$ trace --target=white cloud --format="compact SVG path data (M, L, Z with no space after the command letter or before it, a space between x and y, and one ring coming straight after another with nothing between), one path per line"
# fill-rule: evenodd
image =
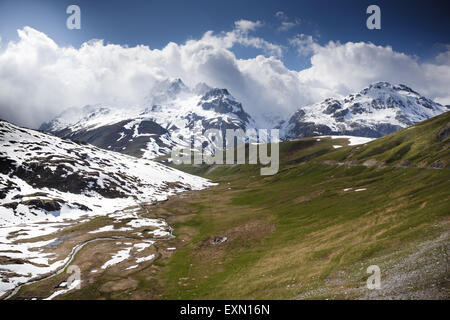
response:
M446 51L439 53L436 57L436 59L435 59L438 64L445 64L450 65L450 44L446 45L444 45Z
M236 29L243 32L244 33L248 33L249 31L253 31L263 26L263 23L259 21L256 21L256 22L248 20L243 19L235 22Z
M360 42L356 43L350 42L343 44L336 42L331 42L324 46L314 43L305 46L313 51L310 68L299 72L299 77L304 81L317 81L322 85L339 94L348 94L359 90L371 82L382 81L405 84L422 94L444 104L450 103L450 94L447 89L450 83L450 61L443 59L448 53L443 53L437 57L438 61L420 63L416 57L412 57L395 51L389 46L377 46L371 43ZM311 43L309 38L306 43Z
M307 36L299 37L311 55L311 67L300 71L288 69L280 59L283 47L248 34L258 26L240 21L232 31L216 34L208 30L200 39L189 40L182 44L168 43L162 50L152 49L146 46L126 47L118 45L105 44L101 41L90 41L77 48L60 46L44 34L29 27L19 30L19 40L8 44L0 52L0 117L22 125L35 127L59 113L65 108L97 103L116 105L140 105L153 86L160 80L179 77L188 85L193 86L200 81L216 87L226 88L243 103L246 110L257 119L282 117L286 118L300 106L316 102L327 97L346 94L360 90L370 83L382 80L405 84L425 95L441 102L450 103L448 88L450 73L449 53L442 53L433 62L420 63L413 57L396 52L390 47L375 46L369 43L330 43L322 46ZM251 46L262 50L265 54L249 59L238 59L232 51L234 45Z
M291 39L289 39L289 43L294 47L295 47L299 55L303 56L307 56L315 52L317 46L319 46L311 35L299 34L298 35Z

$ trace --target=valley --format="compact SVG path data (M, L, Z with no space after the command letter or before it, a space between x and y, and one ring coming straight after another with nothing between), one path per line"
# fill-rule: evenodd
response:
M4 317L9 305L14 316L29 310L33 315L98 315L161 314L167 318L287 318L309 312L324 317L342 314L360 317L376 303L378 314L387 314L376 300L394 300L401 316L423 308L420 300L432 300L441 307L450 299L450 36L449 1L418 2L380 1L373 5L359 1L183 1L97 1L0 0L0 301ZM369 304L362 313L354 311L355 304Z
M55 299L448 299L450 295L448 261L450 251L449 216L450 164L449 135L450 114L446 113L411 127L364 144L350 145L349 138L311 137L280 143L280 171L274 176L259 176L260 165L173 165L177 169L206 178L217 184L200 191L187 191L163 201L118 211L115 219L131 210L136 215L116 221L107 216L79 223L56 235L64 240L59 246L66 256L75 245L98 237L134 237L137 231L138 239L95 241L84 246L74 257L72 263L81 268L82 288L59 295ZM18 299L46 298L52 295L67 278L68 274L60 273L55 276L21 288L13 298ZM133 224L129 218L164 220L174 237L163 236L156 241L140 226L132 232L124 229ZM379 265L381 272L381 290L366 289L367 269L371 265ZM146 241L155 241L141 253L136 245ZM33 241L44 241L55 236L34 237ZM115 256L117 263L102 269ZM136 260L151 256L149 260L136 264ZM73 234L68 240L63 234Z

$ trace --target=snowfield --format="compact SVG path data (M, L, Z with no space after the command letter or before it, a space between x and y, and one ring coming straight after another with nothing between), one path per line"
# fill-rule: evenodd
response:
M369 142L375 140L375 138L361 137L356 136L336 135L332 135L330 136L320 136L317 138L322 138L341 139L348 139L349 141L348 146L352 146L362 144L368 143ZM317 139L317 141L320 141L320 139ZM336 147L340 147L342 146L338 146Z
M174 194L188 190L199 190L212 185L208 180L185 173L148 160L140 159L85 144L80 144L36 131L19 127L0 120L0 257L4 262L0 262L0 297L10 290L23 283L29 282L38 277L53 273L58 270L68 262L69 257L52 253L51 247L59 245L62 240L56 238L45 241L35 241L36 237L49 236L71 226L88 221L95 217L104 216L113 219L114 224L122 222L122 227L107 226L88 232L92 234L131 231L144 226L151 229L154 238L163 238L171 235L170 228L165 221L158 219L151 219L139 216L135 210L125 209L130 207L139 208L141 203L151 203L164 200ZM152 243L142 243L141 248L145 248ZM119 260L126 256L125 252L120 253Z
M0 226L13 226L25 222L62 222L82 216L103 215L144 202L164 201L169 196L185 190L198 190L211 185L207 180L181 172L158 163L104 150L90 145L83 145L32 130L20 128L6 122L0 121L0 159L1 163L0 178L1 187L0 212Z

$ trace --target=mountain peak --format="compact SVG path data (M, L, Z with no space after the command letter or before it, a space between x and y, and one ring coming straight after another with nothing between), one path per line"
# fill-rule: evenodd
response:
M224 88L220 89L221 88L213 88L208 91L202 96L201 100L209 100L212 98L222 97L226 96L230 96L230 94L228 90Z
M153 89L145 106L127 107L114 106L108 109L102 105L74 110L69 110L51 121L41 126L41 130L53 133L58 136L90 143L102 148L145 158L152 158L169 153L173 146L179 143L178 132L193 133L210 145L210 138L201 136L206 129L224 130L229 129L246 129L254 126L254 122L244 110L242 104L233 97L226 88L212 88L203 83L198 84L194 90L187 87L180 78L161 80Z
M184 83L179 77L174 79L167 79L157 82L151 89L149 95L145 98L145 102L149 104L154 105L161 104L174 99L178 97L179 95L184 94L191 94L192 92L190 88L184 84Z
M422 96L414 90L403 84L394 85L388 82L382 81L370 85L358 93L349 95L341 99L328 98L322 102L300 108L282 127L283 134L287 139L300 137L322 135L353 135L369 137L379 137L391 133L400 129L435 116L445 112L445 108L431 100Z
M178 92L185 91L189 90L189 89L180 78L173 79L175 80L170 81L169 90L172 90L178 93Z
M387 88L392 89L394 87L391 83L384 81L380 81L369 85L368 89L382 89Z
M402 84L394 85L388 82L384 81L380 81L369 85L368 87L360 91L360 94L367 94L367 93L372 91L401 92L407 92L414 95L420 96L420 94L408 86L404 84Z
M241 103L236 100L229 92L226 88L213 88L207 92L203 95L198 103L204 110L212 110L218 113L225 114L233 114L237 116L239 120L241 120L245 123L250 123L251 119L250 115L245 112L243 108Z

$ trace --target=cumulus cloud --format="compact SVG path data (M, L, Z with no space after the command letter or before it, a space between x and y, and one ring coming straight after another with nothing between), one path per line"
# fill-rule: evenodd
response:
M449 65L450 63L450 44L446 45L444 45L445 51L438 54L435 59L438 64L445 64Z
M311 35L299 34L293 38L289 39L289 43L294 47L295 47L299 55L303 56L307 56L315 52L317 46L319 46L316 42L316 41Z
M317 44L308 36L301 45L300 52L307 49L312 52L310 68L300 71L298 76L304 81L320 81L320 83L338 94L347 94L357 91L371 82L380 81L388 81L392 83L402 83L439 102L446 104L450 103L450 94L446 91L450 83L450 61L445 58L450 52L442 53L432 61L420 63L417 58L395 51L389 46L378 46L371 43L360 42L356 43L350 42L343 44L336 42L330 42L324 46Z
M112 44L105 44L100 40L89 41L78 48L60 46L43 33L28 27L19 30L19 41L7 43L0 53L0 117L18 124L36 127L58 114L65 108L101 103L113 106L130 106L142 104L154 85L168 78L181 78L190 87L202 81L214 87L228 88L233 95L243 103L245 109L263 125L276 119L285 119L300 106L313 103L328 97L342 95L360 90L372 82L383 80L409 85L420 93L444 103L450 103L448 88L450 73L449 53L441 53L434 61L419 63L416 58L395 51L390 47L377 46L369 43L344 43L331 42L325 45L320 45L306 35L297 37L311 57L311 67L304 70L292 70L286 67L280 58L284 50L281 46L251 35L251 31L263 26L259 22L252 23L241 20L232 31L217 34L209 30L199 39L193 39L181 44L171 42L161 49L152 49L147 46L126 47ZM259 49L264 53L249 59L238 59L233 52L234 45L250 46ZM297 40L290 43L298 49Z

